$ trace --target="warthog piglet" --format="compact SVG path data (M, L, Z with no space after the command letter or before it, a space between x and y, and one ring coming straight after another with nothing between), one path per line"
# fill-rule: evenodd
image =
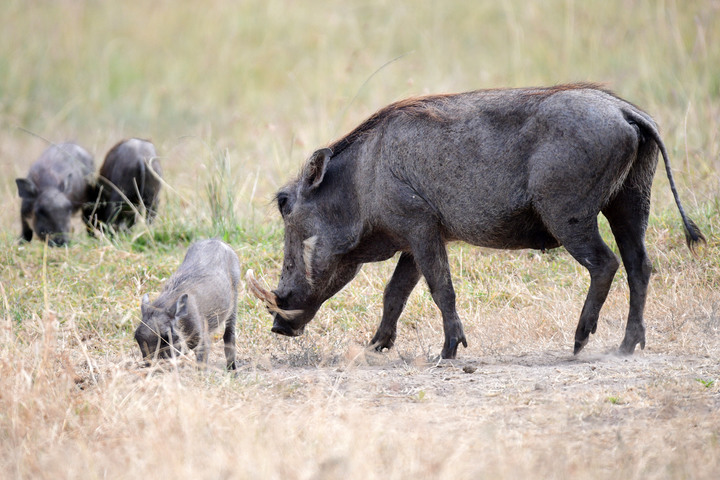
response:
M94 220L113 228L111 231L133 227L137 216L144 214L147 222L151 223L156 215L162 182L162 169L154 145L149 141L135 138L118 142L108 153L99 171L97 199L98 203Z
M34 232L42 241L47 240L51 246L63 246L69 241L70 225L73 214L83 208L83 219L87 224L89 208L92 198L94 161L91 155L82 147L74 143L68 142L53 145L46 149L32 165L26 178L16 178L18 193L21 199L21 223L22 229L21 238L26 241L31 241Z
M230 246L221 241L213 239L198 242L191 245L177 271L169 278L157 299L151 303L147 294L143 296L141 307L142 320L135 332L135 338L146 361L156 358L171 358L188 348L195 351L198 363L207 364L211 343L211 333L224 328L223 340L227 369L235 369L235 334L237 311L237 290L240 277L239 259Z

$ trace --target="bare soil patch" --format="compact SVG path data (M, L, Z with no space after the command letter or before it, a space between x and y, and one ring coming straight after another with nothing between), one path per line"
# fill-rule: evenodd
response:
M682 355L641 351L630 357L607 354L582 354L576 357L569 352L553 350L514 355L462 356L459 360L430 362L420 359L410 361L351 349L349 361L344 365L317 367L290 367L281 363L252 370L261 382L284 391L284 408L291 412L310 402L319 402L329 418L350 414L371 425L379 422L400 436L422 445L416 446L431 458L439 451L447 456L430 462L425 474L430 479L434 464L438 476L469 478L496 476L507 478L617 478L713 478L720 461L720 392L712 380L720 378L717 359L704 355ZM318 462L318 478L332 478L341 463L348 473L359 473L351 459L338 455L329 463Z

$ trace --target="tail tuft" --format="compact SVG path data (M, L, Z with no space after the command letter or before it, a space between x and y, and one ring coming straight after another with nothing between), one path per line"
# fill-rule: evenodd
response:
M697 258L698 256L696 248L701 244L707 244L706 238L704 236L697 225L689 218L687 218L685 227L685 234L687 245L693 255Z
M639 112L632 110L625 110L626 120L633 123L640 127L641 133L649 135L654 141L658 147L662 156L671 190L685 228L686 242L693 256L698 257L697 248L699 244L707 244L706 240L699 228L685 213L676 188L671 168L668 154L665 146L661 139L656 126L652 120L644 116Z

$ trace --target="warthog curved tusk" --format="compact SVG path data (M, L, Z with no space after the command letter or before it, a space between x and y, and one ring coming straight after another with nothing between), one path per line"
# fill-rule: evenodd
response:
M275 313L288 320L296 317L303 313L303 310L285 310L278 307L276 295L264 288L256 278L252 269L249 269L246 274L246 283L249 291L256 297L263 302L270 311Z

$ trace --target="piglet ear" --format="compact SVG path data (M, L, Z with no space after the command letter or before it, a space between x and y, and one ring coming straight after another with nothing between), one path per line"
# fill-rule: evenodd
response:
M328 148L323 148L313 153L313 154L307 162L303 170L303 181L305 186L312 190L318 187L321 183L325 175L328 163L332 155L332 151Z
M141 300L141 305L140 303L141 310L141 314L144 316L150 303L148 294L144 294Z
M25 178L17 178L16 182L18 193L21 198L31 200L37 197L37 188L32 180Z
M182 294L178 299L176 304L176 308L175 317L183 317L187 316L188 310L188 294Z

